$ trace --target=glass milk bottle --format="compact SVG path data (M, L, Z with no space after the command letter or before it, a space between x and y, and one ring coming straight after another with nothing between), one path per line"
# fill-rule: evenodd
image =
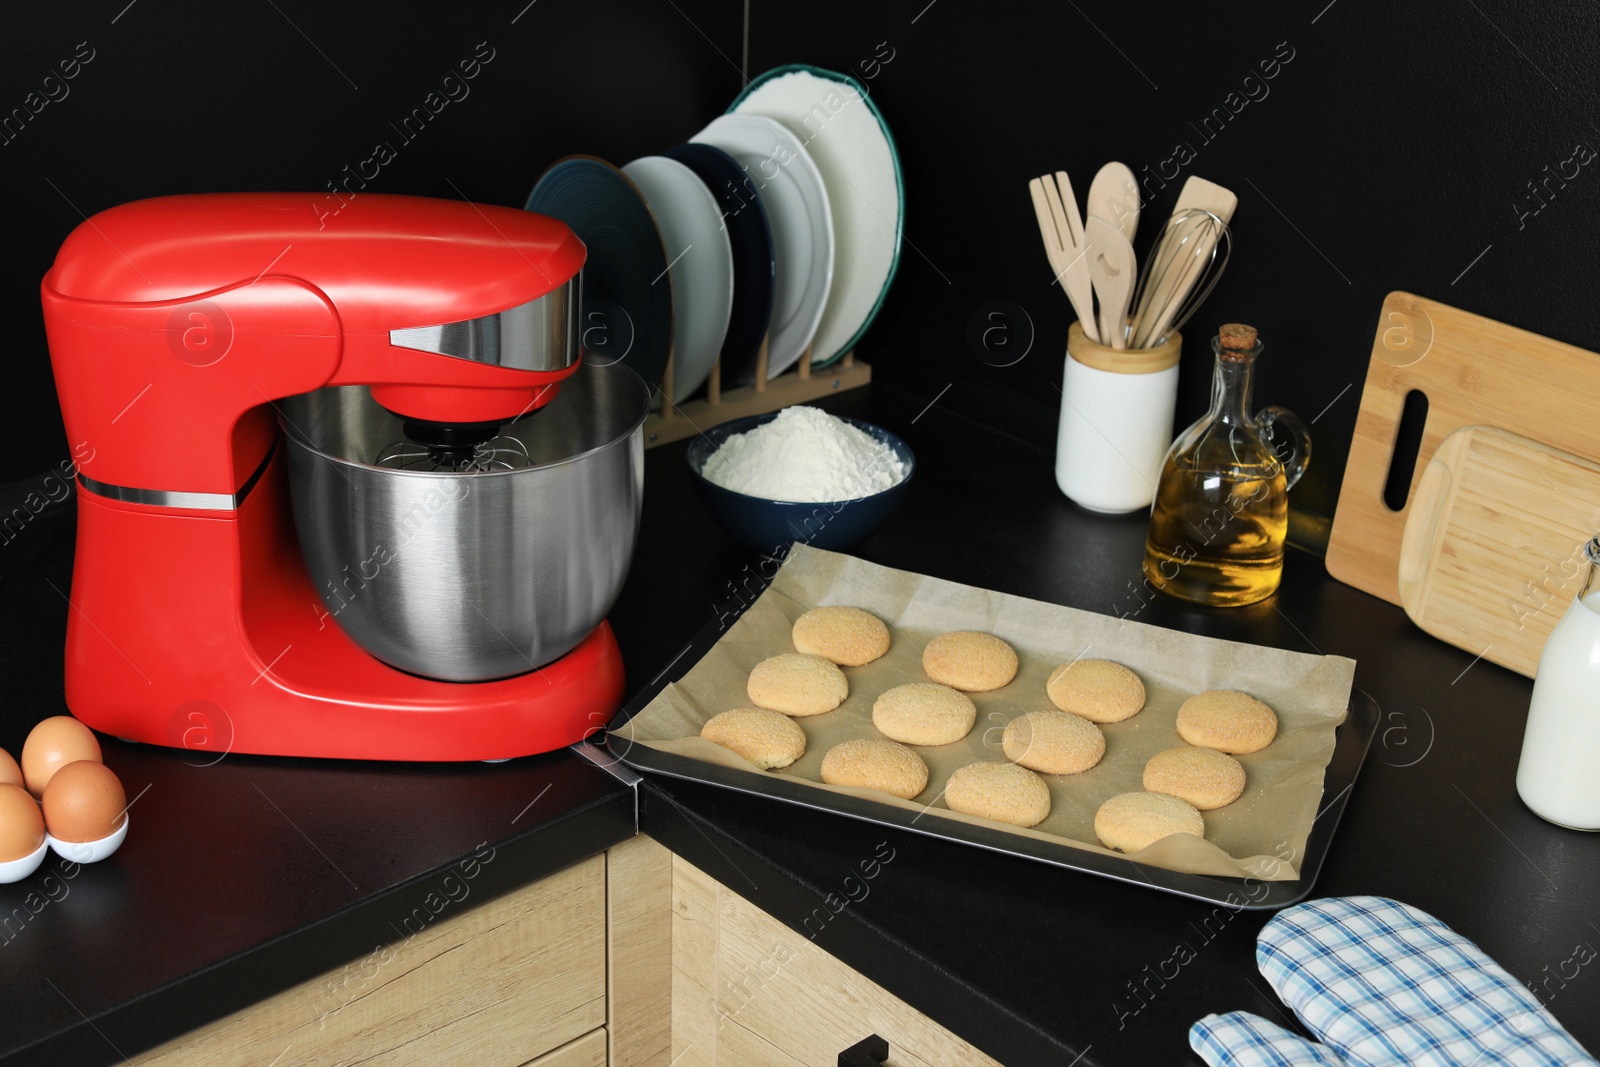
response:
M1585 551L1590 567L1584 586L1548 638L1539 661L1516 780L1517 791L1529 808L1546 820L1569 828L1589 831L1600 830L1600 536L1588 542Z

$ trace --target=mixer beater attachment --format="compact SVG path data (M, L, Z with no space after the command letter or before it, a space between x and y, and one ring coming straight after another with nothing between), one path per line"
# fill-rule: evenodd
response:
M374 462L378 466L400 470L473 473L524 469L534 465L525 445L514 436L498 435L467 447L446 448L421 444L408 439L393 442L381 449Z

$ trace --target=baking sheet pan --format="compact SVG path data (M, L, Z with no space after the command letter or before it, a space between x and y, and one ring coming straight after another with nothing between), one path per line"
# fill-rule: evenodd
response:
M806 774L754 773L735 758L714 762L632 739L626 726L670 686L679 688L651 711L657 722L669 700L683 701L685 693L676 684L693 670L702 693L707 690L708 669L743 640L746 658L760 647L752 645L754 616L730 624L731 613L709 624L671 665L628 705L613 725L607 742L618 757L641 770L700 781L951 840L1237 908L1278 909L1307 896L1319 872L1350 791L1377 726L1380 711L1370 697L1358 691L1349 692L1348 709L1336 731L1328 728L1327 747L1317 759L1329 761L1320 778L1320 789L1300 787L1304 806L1311 806L1302 822L1305 839L1295 870L1274 869L1270 877L1229 877L1205 866L1187 871L1137 861L1080 840L1072 841L1049 834L998 827L936 807L873 799L873 794L841 790L805 780ZM998 598L1002 595L883 569L887 577L950 587L951 591ZM1106 624L1105 618L1007 597L1046 611L1085 616L1090 627ZM1209 640L1143 626L1149 638L1179 641ZM856 568L855 581L869 565L843 556L820 563ZM774 621L782 621L764 601L766 641L774 644ZM1225 659L1249 654L1250 646L1237 646L1243 652L1222 648L1219 653ZM691 750L697 745L710 747L698 739L666 745ZM1262 657L1301 656L1261 648ZM784 601L790 614L808 605ZM764 654L790 650L786 643L767 649ZM724 638L725 646L708 660L707 655ZM819 759L825 745L816 745L813 755ZM1093 841L1079 830L1071 836ZM880 609L879 613L892 617L897 613ZM1353 667L1348 660L1331 665ZM1299 657L1314 665L1314 657ZM731 662L724 670L738 670ZM790 582L785 592L796 591Z

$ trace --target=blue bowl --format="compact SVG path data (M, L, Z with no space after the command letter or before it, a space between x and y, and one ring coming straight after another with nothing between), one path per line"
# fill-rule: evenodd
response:
M897 484L876 494L847 501L812 503L777 501L731 491L706 480L701 471L706 461L729 436L748 431L777 417L776 412L729 421L707 431L694 440L687 450L687 461L695 489L707 511L734 538L759 554L782 556L795 541L823 549L846 550L860 544L882 527L903 500L915 469L914 454L900 438L872 424L848 418L843 420L889 446L905 468L905 475Z

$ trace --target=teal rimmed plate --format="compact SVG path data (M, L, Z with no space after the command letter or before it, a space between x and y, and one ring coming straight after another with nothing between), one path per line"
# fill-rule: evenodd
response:
M904 189L899 155L887 125L865 87L848 75L807 65L789 65L770 70L754 80L734 102L728 112L770 117L786 125L800 140L823 177L833 217L835 256L833 285L812 343L814 367L837 361L859 341L879 311L899 264L904 220Z

